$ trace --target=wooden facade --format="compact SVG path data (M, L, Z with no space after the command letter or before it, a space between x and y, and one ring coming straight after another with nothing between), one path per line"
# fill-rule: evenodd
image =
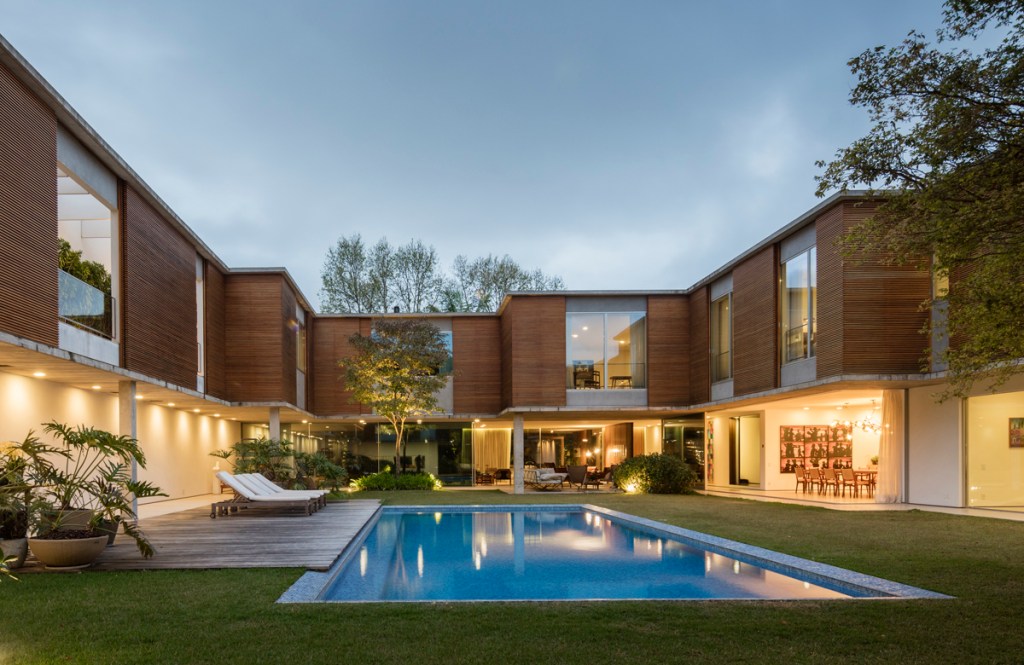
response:
M282 303L285 280L281 274L241 273L229 273L225 281L225 325L227 394L232 401L248 402L283 401L287 393L284 366L285 323L282 316ZM295 380L293 372L290 382L293 394Z
M688 298L683 295L652 295L647 298L647 384L648 406L677 406L689 403L690 391L690 353L689 342L690 336L689 305Z
M779 354L778 349L777 262L775 246L768 246L733 268L733 395L741 395L770 389L778 386L778 372Z
M121 297L122 323L121 353L124 368L195 390L197 384L198 354L196 293L195 286L196 248L132 188L124 186L121 209L122 232Z
M54 347L58 345L57 216L56 147L57 122L54 114L4 66L0 64L0 252L4 258L0 265L0 331Z
M502 398L504 407L533 406L564 406L566 402L566 353L565 332L566 316L565 297L561 295L514 297L507 305L501 318L502 370Z
M453 395L454 411L458 414L481 414L496 413L501 410L502 385L501 322L497 317L489 316L474 317L456 317L452 318Z
M311 377L311 398L308 402L308 408L315 413L327 416L351 416L366 413L363 407L351 401L351 392L345 389L344 371L339 365L339 361L352 355L353 349L348 340L352 335L364 332L360 324L368 319L341 317L318 317L313 320L310 328L312 337L311 350L312 360L309 366Z
M226 366L226 311L225 274L207 260L205 264L204 282L205 286L204 304L205 342L204 354L205 362L205 384L207 393L221 399L228 399L228 390Z
M689 361L690 367L690 403L706 403L710 398L710 350L709 327L709 309L710 303L708 287L701 286L692 291L689 296L690 314L689 319L690 325L689 329L690 347Z

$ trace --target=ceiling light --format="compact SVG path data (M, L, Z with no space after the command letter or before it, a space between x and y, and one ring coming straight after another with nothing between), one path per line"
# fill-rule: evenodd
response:
M140 400L144 399L144 396L141 394L136 394L135 397L136 400Z
M195 413L199 413L200 411L200 409L198 408L194 408L193 411Z
M214 413L213 416L215 417L219 417L222 415L219 413Z
M304 419L300 422L303 424L308 424L308 420L306 419Z
M167 405L169 407L174 407L175 405L175 403L173 402L168 402Z
M91 388L93 390L100 390L102 386L98 385L92 385Z
M805 406L804 408L803 406L803 410L808 411L810 410L810 407Z
M40 371L35 371L37 372L33 372L33 376L39 378L45 377L47 373Z

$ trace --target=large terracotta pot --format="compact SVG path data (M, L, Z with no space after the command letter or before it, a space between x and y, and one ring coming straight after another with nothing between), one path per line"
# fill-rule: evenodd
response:
M107 544L107 534L89 538L67 539L55 539L29 538L29 547L36 558L48 568L82 568L92 564L104 550Z

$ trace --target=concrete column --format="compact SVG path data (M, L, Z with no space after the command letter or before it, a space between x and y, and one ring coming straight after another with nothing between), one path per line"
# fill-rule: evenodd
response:
M524 424L522 415L516 414L513 418L513 460L514 494L525 494L524 481Z
M137 388L135 381L119 381L118 388L119 434L137 439L137 404L136 400ZM138 478L137 462L133 459L131 463L131 479L135 482ZM137 498L133 497L132 508L137 516L138 504Z
M280 408L278 407L271 407L269 410L269 438L279 440L281 437Z

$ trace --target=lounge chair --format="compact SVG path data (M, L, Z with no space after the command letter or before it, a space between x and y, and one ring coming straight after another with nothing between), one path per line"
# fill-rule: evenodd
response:
M307 517L317 508L319 499L307 496L271 494L261 494L254 491L247 485L231 474L225 471L220 471L215 476L231 488L235 494L234 498L226 501L216 502L211 505L211 518L215 518L219 515L227 515L241 507L248 508L269 508L273 509L292 508L300 508Z
M566 474L558 473L549 468L533 468L524 470L524 485L540 490L561 489L562 485L566 478Z
M258 493L264 495L275 495L299 497L307 497L317 499L319 507L326 506L326 498L329 492L325 490L288 490L280 487L259 473L251 473L249 474L239 474L234 477L240 480Z
M575 465L568 467L568 480L570 487L575 486L579 491L584 491L588 485L600 489L600 481L592 478L588 478L587 465Z

